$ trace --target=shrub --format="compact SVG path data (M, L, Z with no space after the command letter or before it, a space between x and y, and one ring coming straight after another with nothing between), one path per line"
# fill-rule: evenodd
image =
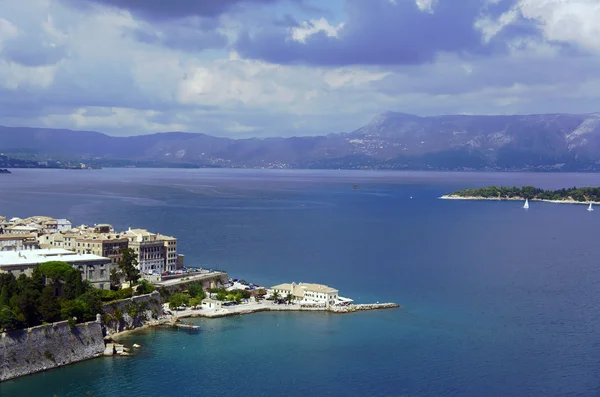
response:
M44 355L46 358L47 359L51 361L54 361L54 356L49 350L45 350Z
M148 294L154 291L155 289L156 288L145 280L141 280L137 287L136 291L136 295L141 295Z
M119 296L117 291L107 290L101 290L101 300L105 302L107 302L119 299L118 296Z
M132 297L133 295L133 289L131 288L125 288L118 291L117 290L117 295L118 299L127 299Z

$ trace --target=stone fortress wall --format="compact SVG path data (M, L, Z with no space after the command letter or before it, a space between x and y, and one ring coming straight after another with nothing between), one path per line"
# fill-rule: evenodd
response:
M0 382L10 379L96 357L102 355L104 351L104 344L102 326L99 317L97 321L87 322L70 327L67 321L63 321L45 325L2 333L0 340Z

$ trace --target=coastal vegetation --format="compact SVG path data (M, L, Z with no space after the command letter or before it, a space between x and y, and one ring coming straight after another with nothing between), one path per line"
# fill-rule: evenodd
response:
M206 294L204 290L203 285L200 281L195 283L192 283L187 286L187 292L177 292L171 295L163 296L163 300L164 299L169 302L169 308L173 310L183 306L198 306L202 304L202 300L206 298ZM161 291L161 295L164 293Z
M596 187L571 188L555 190L545 190L531 186L515 187L509 187L487 186L487 187L467 189L457 191L451 194L450 197L475 198L498 199L521 199L555 201L593 202L600 201L600 188Z
M126 248L121 251L121 258L117 264L119 269L119 272L115 274L111 273L111 285L114 285L117 279L123 278L129 283L130 287L140 278L140 273L137 268L138 264L136 252L131 248Z
M41 264L33 269L31 277L22 274L17 278L11 273L0 274L0 329L9 330L24 328L61 320L67 320L74 325L74 323L94 320L97 313L102 313L102 306L101 291L95 288L88 281L82 281L80 272L64 262L53 261Z

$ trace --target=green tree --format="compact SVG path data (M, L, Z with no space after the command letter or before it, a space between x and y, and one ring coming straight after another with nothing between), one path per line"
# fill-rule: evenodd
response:
M202 298L198 296L194 297L191 297L189 301L189 305L192 306L197 306L201 305L202 301L205 298Z
M63 295L65 299L74 299L83 294L84 292L84 288L81 273L75 269L71 268L71 271L65 273L63 277L63 283L62 287Z
M5 285L1 287L0 294L0 308L11 305L10 304L10 298L9 289L8 285Z
M118 270L118 269L114 268L110 270L110 285L112 290L118 290L121 286L122 273Z
M22 314L26 326L32 326L39 325L39 317L37 303L40 296L40 291L36 289L36 284L33 282L26 282L20 279L22 287L19 291L17 295L13 296L14 300L11 297L11 305L18 310L17 315Z
M190 283L188 287L188 292L191 297L200 297L200 299L204 299L206 295L202 283Z
M276 291L274 291L271 296L272 296L273 300L276 301L280 298L280 294Z
M216 295L216 299L220 301L224 301L227 297L227 292L223 291L218 291Z
M185 305L189 305L190 301L190 295L186 293L182 293L181 292L173 294L170 298L169 305L169 307L173 310L185 304Z
M59 261L50 261L41 264L37 266L37 269L42 276L52 279L53 282L57 282L61 280L65 281L68 274L75 271L72 266L65 262Z
M97 314L102 314L103 312L100 290L94 288L94 289L88 291L76 299L83 304L83 314L82 321L91 321L95 319Z
M121 259L118 263L118 266L125 279L125 280L129 282L130 286L137 281L140 277L140 273L137 268L138 264L137 258L134 250L130 248L126 248L121 251L122 255Z
M285 298L285 299L288 304L290 304L293 299L293 297L291 293L288 293Z
M141 295L148 294L154 291L155 287L145 280L141 280L136 289L136 295Z
M70 320L75 317L77 321L81 321L84 317L85 308L83 303L79 300L62 300L61 305L60 315L62 320Z
M50 286L46 286L42 291L37 303L40 319L45 322L53 322L58 320L60 316L60 306L58 302L58 299L55 295L54 288Z
M19 328L21 324L20 323L15 313L5 306L4 308L0 308L0 329L7 330L11 330Z

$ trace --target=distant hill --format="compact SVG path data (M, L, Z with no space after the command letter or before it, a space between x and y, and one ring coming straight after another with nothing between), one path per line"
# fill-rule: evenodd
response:
M576 115L566 114L497 116L466 116L462 115L427 117L391 112L386 112L376 117L371 123L352 132L325 136L257 139L231 139L193 133L172 132L128 137L113 137L98 132L14 127L0 127L0 153L24 159L45 159L92 160L102 165L121 164L125 161L146 164L175 166L263 167L282 168L345 168L465 170L488 170L593 171L600 170L600 113Z

